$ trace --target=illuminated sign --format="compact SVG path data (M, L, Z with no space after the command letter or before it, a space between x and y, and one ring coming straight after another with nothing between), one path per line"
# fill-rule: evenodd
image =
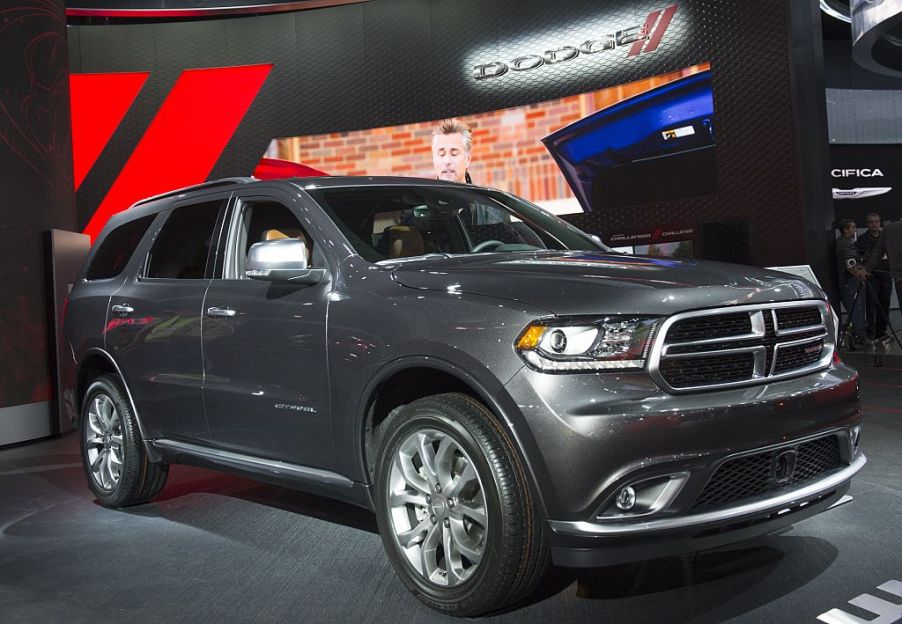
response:
M860 169L840 169L836 168L831 170L831 175L834 177L883 177L884 175L879 168L869 169L870 168Z
M499 61L475 65L473 75L475 80L484 80L501 77L509 72L521 72L536 69L545 65L554 65L575 59L581 55L592 55L623 47L630 46L627 57L634 57L643 52L652 52L657 49L678 7L676 3L661 10L656 10L649 13L643 25L637 25L615 31L600 38L586 40L578 45L567 45L537 53L523 55L506 62Z

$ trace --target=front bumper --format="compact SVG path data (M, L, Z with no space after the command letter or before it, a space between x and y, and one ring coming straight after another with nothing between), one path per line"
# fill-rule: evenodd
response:
M864 467L867 458L859 451L849 465L797 488L780 491L756 499L744 500L738 504L706 512L638 522L604 523L573 521L550 521L552 558L555 564L564 567L597 567L653 559L715 548L770 533L822 512L834 504L848 491L851 479Z
M525 368L505 385L533 436L534 453L529 454L531 474L550 529L553 561L564 567L594 567L662 557L714 548L769 533L821 512L841 498L866 460L857 447L856 428L861 422L857 372L841 363L816 373L750 387L674 395L665 393L644 373L565 375L547 375ZM618 512L612 507L623 486L676 477L686 479L674 495L661 505L631 514ZM781 486L771 463L790 449L799 454L819 446L816 441L832 439L830 459ZM765 485L736 489L737 495L720 499L701 499L722 466L735 466L738 483L743 483L745 458L752 460L754 470L765 470Z
M841 445L842 465L851 464L850 430L861 422L857 373L841 363L820 372L758 386L678 395L666 394L644 373L549 375L523 368L504 388L523 420L532 442L527 457L545 518L568 522L593 521L623 485L659 475L689 473L689 481L671 512L688 513L693 492L698 492L715 467L725 458L759 449L779 447L835 433Z

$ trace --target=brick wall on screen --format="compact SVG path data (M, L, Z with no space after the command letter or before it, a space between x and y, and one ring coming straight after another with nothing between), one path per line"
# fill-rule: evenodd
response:
M537 201L572 197L559 169L539 139L556 129L576 121L588 112L594 97L590 94L565 98L534 105L460 118L469 125L473 133L473 147L470 173L475 183L504 189ZM357 132L335 133L279 141L279 157L304 164L334 175L392 175L434 178L430 143L437 122L424 122Z
M474 183L502 189L538 202L574 198L571 191L555 162L541 142L542 138L603 108L676 79L709 69L709 64L705 63L693 67L593 92L517 107L460 117L473 131L473 146L470 173ZM432 135L439 122L429 121L368 130L281 139L277 141L278 157L300 163L334 175L391 175L434 178L431 151Z

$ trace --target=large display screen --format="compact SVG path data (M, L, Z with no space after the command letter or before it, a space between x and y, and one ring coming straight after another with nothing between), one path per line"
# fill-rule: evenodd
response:
M467 181L512 192L558 214L614 210L620 207L711 194L717 192L711 65L704 63L681 70L617 86L533 104L441 120L433 120L358 131L273 139L266 155L303 166L307 172L321 172L330 175L394 175Z
M852 217L860 227L864 226L868 214L876 212L885 220L898 220L902 215L902 190L902 168L899 157L899 145L857 145L835 144L830 146L831 162L830 172L836 220Z

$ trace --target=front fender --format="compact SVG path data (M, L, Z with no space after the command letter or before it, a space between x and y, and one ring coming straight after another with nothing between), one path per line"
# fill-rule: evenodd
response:
M365 482L369 484L369 475L366 463L365 428L371 398L381 383L404 370L418 368L429 368L451 375L468 386L493 413L509 439L526 473L527 479L537 501L542 517L546 517L545 498L548 494L543 486L550 480L534 437L515 401L508 393L503 385L488 367L469 355L458 351L451 357L453 349L447 345L438 342L416 346L425 348L423 352L438 354L433 356L411 355L398 358L384 365L370 380L359 397L354 422L354 430L358 432L356 454L357 462L356 471Z

